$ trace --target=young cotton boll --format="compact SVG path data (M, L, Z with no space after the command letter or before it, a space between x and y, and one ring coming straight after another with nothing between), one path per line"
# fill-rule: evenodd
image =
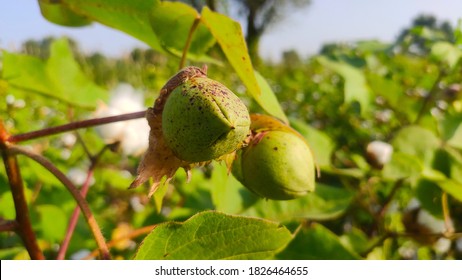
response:
M148 145L149 131L150 129L146 120L144 119L136 119L138 120L122 121L100 126L96 128L97 132L101 136L105 143L110 144L120 142L120 146L123 154L136 156L141 154L147 149ZM111 97L108 106L104 104L100 105L96 113L96 117L104 117L113 116L141 111L145 109L142 92L135 90L130 84L119 84L111 93Z

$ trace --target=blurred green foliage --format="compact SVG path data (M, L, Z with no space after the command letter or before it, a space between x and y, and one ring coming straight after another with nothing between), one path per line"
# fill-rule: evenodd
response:
M234 258L321 259L458 259L462 258L462 100L462 59L461 30L428 18L419 18L392 44L370 41L325 46L320 54L304 59L293 51L284 53L282 61L260 63L256 76L267 105L275 102L273 94L277 97L283 113L310 144L320 169L316 192L299 199L288 201L269 201L257 197L243 186L219 163L192 170L191 182L181 171L152 198L147 197L148 185L132 190L127 189L135 174L139 157L124 156L116 149L103 153L94 171L94 182L86 198L108 240L139 228L160 224L148 237L137 258L166 258L153 240L165 241L175 253L168 258ZM97 53L85 55L72 40L46 38L42 41L26 41L20 53L3 52L0 82L0 118L9 132L15 134L93 117L96 100L107 101L107 91L123 81L145 91L145 106L151 106L165 82L177 71L180 57L166 55L150 26L151 22L143 13L143 7L138 7L124 19L138 18L149 34L137 33L137 26L128 26L122 30L138 38L150 40L152 49L135 49L121 58L109 58ZM47 257L54 258L76 203L64 187L42 167L26 158L19 158L34 230ZM24 143L50 159L59 169L68 174L75 168L85 174L90 166L88 154L96 155L105 145L92 127L73 132L78 141L69 144L62 134ZM235 64L232 51L220 49L208 41L206 47L198 46L210 61L221 62L208 64L209 77L222 82L244 100L252 112L265 112L255 94L247 92L246 85L254 83L242 79ZM0 259L28 258L16 233L0 232ZM92 251L96 245L84 220L80 217L66 257L84 249ZM0 172L0 220L14 219L15 214L7 177L3 168ZM384 163L383 169L373 163L376 155L368 153L366 147L374 139L390 143L394 150L391 160ZM135 243L121 243L111 250L115 258L132 259L144 235L134 236ZM83 4L73 11L103 23L114 23L117 19ZM219 241L222 251L216 255L198 254L196 249L211 245ZM177 244L198 238L189 236L194 230L211 240L192 242L187 249ZM241 255L234 251L239 246L251 252L267 248L268 254ZM262 246L238 241L249 234L262 241ZM443 251L440 244L445 236L450 241ZM209 237L227 231L219 240ZM448 205L441 201L447 193ZM157 17L154 22L171 20ZM213 36L221 46L221 37ZM145 248L152 243L152 251ZM270 110L277 112L273 103ZM125 1L116 1L122 7Z

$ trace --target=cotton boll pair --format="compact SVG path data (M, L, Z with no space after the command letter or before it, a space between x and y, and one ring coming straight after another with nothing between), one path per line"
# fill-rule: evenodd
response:
M149 128L146 119L136 119L138 120L122 121L96 127L97 132L103 139L105 143L110 144L119 142L121 150L124 155L132 155L136 156L142 154L148 147ZM111 97L108 105L104 104L100 105L96 112L96 117L100 118L105 117L114 116L141 111L145 109L142 93L128 84L119 84L111 93Z

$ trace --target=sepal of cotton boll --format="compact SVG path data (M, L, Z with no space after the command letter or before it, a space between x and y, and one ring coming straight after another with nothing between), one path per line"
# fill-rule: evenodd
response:
M393 147L389 144L385 142L379 141L372 141L367 145L366 150L366 157L369 163L374 167L379 169L383 168L384 165L390 161L393 153Z

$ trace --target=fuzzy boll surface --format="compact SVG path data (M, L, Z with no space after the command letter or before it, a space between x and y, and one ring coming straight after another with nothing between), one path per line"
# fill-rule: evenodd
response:
M260 139L256 143L252 143L242 151L240 163L241 167L238 177L247 188L259 195L266 198L277 200L287 200L301 197L314 190L315 186L315 175L314 160L310 150L306 143L296 135L287 132L279 131L269 131Z
M243 102L232 92L223 85L206 77L199 77L187 80L173 91L166 101L162 115L162 130L167 144L173 151L178 158L190 162L197 162L208 161L237 150L249 133L250 119L248 111Z

